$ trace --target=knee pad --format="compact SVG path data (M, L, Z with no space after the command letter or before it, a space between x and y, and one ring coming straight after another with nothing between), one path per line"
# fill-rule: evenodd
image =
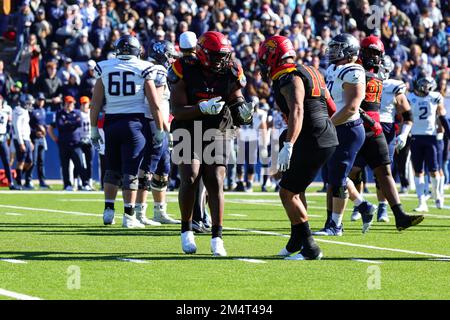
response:
M134 175L126 174L124 174L123 177L123 189L126 190L138 190L138 177Z
M122 178L122 176L119 172L111 170L106 170L105 172L104 179L104 183L108 183L116 186L120 186Z
M167 190L168 183L168 179L167 176L162 176L161 179L163 180L158 180L154 178L156 177L152 177L151 182L151 189L153 190L162 192Z
M336 198L345 199L349 198L348 197L348 193L347 186L333 186L332 189L332 196Z
M150 185L151 173L148 172L144 172L142 175L140 172L138 180L138 189L140 190L144 190L146 191L150 189Z

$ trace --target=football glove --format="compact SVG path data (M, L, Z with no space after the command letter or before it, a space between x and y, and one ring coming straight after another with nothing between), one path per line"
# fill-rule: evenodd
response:
M280 151L278 155L278 163L277 167L280 172L283 172L289 169L290 165L290 161L293 151L293 143L289 142L284 142L284 146L283 147Z
M201 111L203 114L216 115L220 113L223 108L225 104L225 102L220 100L223 98L220 96L209 99L206 101L202 101L199 103L199 107Z
M168 145L169 151L172 151L173 149L173 137L172 133L169 133L168 136Z
M97 126L91 126L91 137L90 135L91 142L95 149L98 151L101 149L101 145L104 144L103 140L100 134Z
M241 119L244 123L248 123L252 120L255 107L254 103L252 102L247 102L238 108L239 112L239 115Z
M154 147L159 147L161 146L166 135L166 133L164 130L156 129L154 133L153 134L153 143Z

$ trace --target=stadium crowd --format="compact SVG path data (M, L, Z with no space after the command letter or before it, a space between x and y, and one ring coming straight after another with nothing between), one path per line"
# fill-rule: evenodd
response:
M381 38L395 65L392 78L404 81L410 88L416 74L424 69L435 78L440 92L446 98L447 106L450 93L448 88L450 48L450 2L446 0L360 0L264 0L260 1L214 0L169 0L165 1L147 0L136 1L62 0L26 0L17 5L15 12L9 15L0 15L0 33L4 39L15 42L16 49L12 63L14 72L0 61L0 116L3 109L2 122L12 121L0 135L2 144L2 161L5 169L13 164L16 155L15 182L7 175L11 189L22 188L22 172L25 179L24 188L33 189L31 181L33 166L37 168L40 187L49 188L45 181L44 158L48 135L59 147L65 190L74 190L68 175L68 164L72 159L81 190L91 190L93 149L89 147L89 125L89 117L83 117L83 113L87 113L95 82L94 69L97 63L114 55L114 43L124 34L136 35L146 51L153 42L164 40L172 41L177 49L180 33L192 31L198 36L209 30L219 31L228 37L234 50L233 55L241 64L248 81L244 93L246 99L256 101L265 127L280 129L285 125L274 102L269 85L261 78L256 57L260 43L269 36L279 34L288 37L292 42L297 53L296 63L314 66L324 74L327 67L326 48L331 38L343 32L351 33L359 40L373 33ZM22 143L9 143L13 130L26 130L16 124L18 115L13 110L21 103L29 106L30 143L34 145L34 154L21 154ZM252 190L253 170L247 170L247 178L243 174L243 168L239 166L237 176L232 164L228 173L227 188L239 191ZM402 187L406 190L408 183L406 175L409 148L396 155ZM239 139L247 141L260 138L255 128L243 127ZM263 168L261 175L264 191L270 172ZM176 170L171 176L171 188L177 188ZM51 122L46 114L55 114ZM445 182L449 183L448 169ZM14 137L20 136L16 131Z

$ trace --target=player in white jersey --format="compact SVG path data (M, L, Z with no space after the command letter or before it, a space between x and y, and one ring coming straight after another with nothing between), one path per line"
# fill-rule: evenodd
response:
M17 188L13 183L10 164L10 149L8 143L8 137L10 129L12 118L12 110L10 106L4 101L3 96L0 95L0 156L3 166L5 173L6 178L8 179L9 187L12 190L16 190Z
M381 100L380 115L380 121L389 149L389 156L392 163L395 149L400 150L406 146L408 137L413 123L411 108L406 96L406 86L403 81L393 79L389 79L390 74L394 68L394 64L389 56L385 55L383 58L380 74L383 79L383 88ZM377 196L379 203L377 217L377 222L388 222L389 220L387 209L388 204L386 198L379 188L377 188ZM396 115L400 115L403 121L400 134L396 137L395 122Z
M255 169L258 158L258 149L259 153L260 159L266 161L268 155L267 146L268 142L267 135L267 112L259 108L259 99L252 102L257 106L253 116L252 124L240 126L237 132L237 140L238 144L236 164L237 164L237 186L233 191L243 191L252 192L253 188L252 184L254 179ZM245 170L245 179L244 176L244 168ZM246 186L244 184L246 179Z
M414 122L411 132L412 136L411 143L411 158L415 174L416 193L419 199L419 206L414 210L418 212L428 212L428 207L426 203L425 188L424 165L426 165L431 178L433 199L435 199L437 208L442 208L444 197L440 189L441 177L439 170L437 147L437 120L438 117L448 136L450 132L449 124L445 116L446 112L444 105L444 100L441 94L433 91L436 86L434 79L423 74L419 74L414 81L414 91L408 95L408 99L411 105Z
M141 164L139 172L139 187L136 205L136 214L139 221L146 225L175 224L180 224L180 221L172 218L167 214L166 192L168 183L168 177L170 170L170 166L169 135L161 145L156 147L148 144L146 149L144 158ZM170 104L169 106L170 92L167 81L167 70L178 56L174 46L170 41L160 41L152 44L149 51L149 60L155 64L153 68L155 84L161 104L163 118L167 131L169 131ZM146 218L147 198L148 189L151 189L154 201L154 214L152 220ZM151 132L153 132L156 128L152 115L149 112L146 116L149 120Z
M344 233L342 221L349 194L352 200L358 199L359 205L367 203L357 191L348 176L352 168L357 154L365 139L365 132L359 110L365 95L366 85L366 77L364 68L360 65L355 63L359 55L360 45L358 40L350 34L341 34L336 36L330 41L328 55L331 64L327 70L326 79L328 89L336 105L336 111L331 119L336 128L339 144L328 163L329 175L328 180L329 184L327 192L327 218L324 228L313 234L323 236L340 236ZM360 212L365 216L371 212ZM365 208L372 208L366 204Z
M82 96L80 99L80 103L81 119L82 125L80 130L81 146L81 150L83 154L83 162L85 162L84 166L88 174L89 181L89 185L84 187L85 190L93 190L92 184L93 164L94 150L91 143L90 138L91 133L90 110L90 99L86 96Z
M30 94L21 94L19 101L19 105L14 108L12 117L13 129L13 138L16 151L16 158L17 162L16 169L16 185L18 188L22 188L22 176L32 167L33 161L33 144L31 140L31 132L29 112L32 110L35 100ZM23 185L23 189L32 189L31 185Z
M105 175L104 179L105 209L103 217L105 225L114 224L114 204L119 185L122 185L124 203L123 228L141 228L146 227L135 218L135 205L138 187L138 172L140 164L143 158L149 130L149 124L145 117L146 112L149 107L156 124L156 129L153 133L153 141L154 145L160 145L165 138L164 123L159 100L154 81L153 65L149 62L140 59L142 51L139 41L134 37L125 34L115 43L116 58L99 62L95 68L97 80L94 89L91 114L91 141L97 149L101 143L101 137L97 126L98 116L103 106L105 115L104 129L105 135Z

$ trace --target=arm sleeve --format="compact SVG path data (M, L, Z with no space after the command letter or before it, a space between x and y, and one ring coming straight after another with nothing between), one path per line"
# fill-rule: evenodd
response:
M24 142L22 135L23 125L23 114L21 110L15 110L15 113L13 117L13 126L15 134L15 137L19 144L23 144ZM19 107L18 107L16 108L21 108Z

